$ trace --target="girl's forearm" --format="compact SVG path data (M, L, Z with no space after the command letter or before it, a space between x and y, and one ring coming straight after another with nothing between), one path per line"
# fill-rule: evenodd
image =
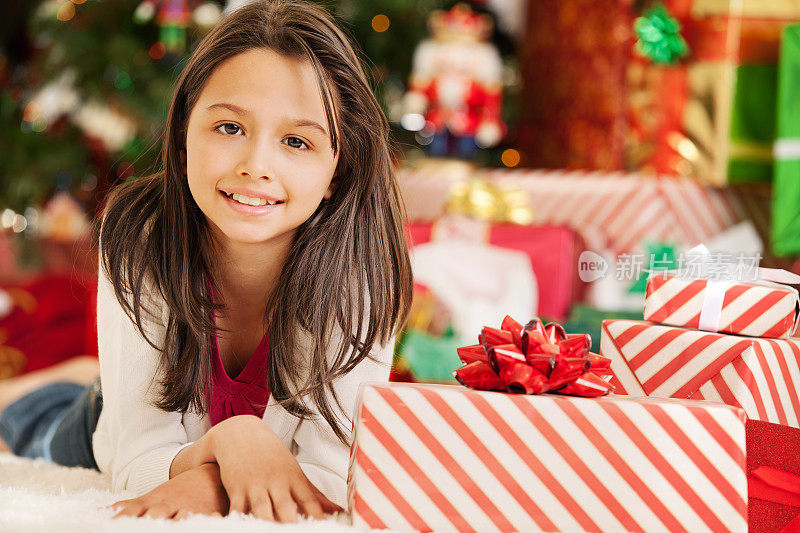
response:
M238 415L229 418L214 426L199 439L190 445L183 448L174 458L170 467L170 479L185 471L195 468L203 464L217 462L217 455L221 449L224 452L229 451L231 439L235 439L242 436L263 434L265 431L274 436L260 418L252 415Z
M169 474L170 479L182 473L207 463L211 463L215 462L215 458L212 445L211 446L212 431L209 431L198 440L180 450L171 463Z

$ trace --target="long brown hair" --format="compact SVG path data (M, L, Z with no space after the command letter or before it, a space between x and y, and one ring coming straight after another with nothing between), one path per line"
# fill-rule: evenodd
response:
M162 150L162 167L157 173L122 184L109 195L100 232L102 266L113 285L118 300L148 342L160 351L161 393L157 406L165 411L207 410L207 395L210 385L209 336L218 333L210 314L221 306L212 303L207 286L213 247L206 219L190 194L181 159L189 116L210 75L223 61L250 49L267 48L286 56L310 62L317 76L335 152L339 152L334 193L300 226L276 287L264 312L270 331L268 383L272 397L296 417L310 416L312 403L344 442L347 435L325 391L339 403L331 382L357 366L374 348L389 341L406 316L411 296L412 277L403 227L401 202L390 159L388 124L370 88L359 55L325 9L297 0L273 0L253 3L230 14L203 39L180 76L169 110ZM147 337L146 321L161 318L167 333L162 347ZM310 353L300 353L298 330L311 340ZM165 313L151 307L151 297L163 298ZM344 341L333 347L327 346L338 331L344 333Z

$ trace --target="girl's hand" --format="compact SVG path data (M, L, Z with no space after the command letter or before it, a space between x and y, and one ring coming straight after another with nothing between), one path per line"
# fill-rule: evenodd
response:
M221 482L219 468L216 463L207 463L198 467L185 471L140 497L114 503L111 508L119 511L113 518L124 516L178 519L185 518L190 513L222 516L228 512L229 502Z
M251 513L258 518L288 522L297 522L298 510L307 516L321 519L324 512L331 513L341 511L340 507L328 500L307 478L292 454L284 445L280 439L260 418L250 415L240 415L229 418L213 427L208 433L214 458L219 465L222 483L229 497L231 512Z

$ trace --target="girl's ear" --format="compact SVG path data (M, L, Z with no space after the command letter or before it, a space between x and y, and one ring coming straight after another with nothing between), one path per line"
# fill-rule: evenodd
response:
M335 174L331 181L328 188L324 194L323 198L325 199L323 200L330 200L337 186L338 182L338 178Z

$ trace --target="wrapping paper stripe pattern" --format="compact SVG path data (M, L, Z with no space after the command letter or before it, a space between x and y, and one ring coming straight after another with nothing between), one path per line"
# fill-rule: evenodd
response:
M779 340L744 337L699 331L628 320L605 320L602 327L600 352L604 356L612 359L613 383L618 393L640 396L684 398L715 401L742 408L749 418L800 428L800 339Z
M642 250L642 243L648 241L664 241L682 245L693 246L748 218L749 214L737 196L730 191L701 185L688 178L647 176L638 174L609 173L576 171L570 172L546 171L498 171L487 172L487 176L496 183L510 188L525 189L530 193L537 223L566 224L581 232L588 228L603 235L606 247L616 253L625 253Z
M766 243L769 233L769 210L771 199L768 187L742 186L722 189L702 185L689 178L624 173L620 172L545 170L515 170L499 169L481 171L479 176L501 186L528 191L537 225L567 225L582 235L589 249L597 251L607 248L616 253L640 252L644 241L666 241L681 246L693 246L744 220L751 220ZM398 173L398 179L406 204L409 219L413 221L432 221L442 214L450 186L469 177L469 173L423 170L406 169Z
M742 205L734 195L724 190L703 186L688 178L646 176L637 174L581 172L492 171L488 173L494 181L507 187L525 189L530 192L537 223L566 224L578 230L585 227L597 228L607 240L606 246L615 253L639 251L644 241L664 241L684 245L694 245L704 241L746 218Z
M357 410L348 495L354 526L427 531L745 531L747 527L744 434L744 413L739 409L706 402L616 396L594 399L549 395L528 396L475 391L461 387L400 384L368 384L363 387Z
M768 338L789 338L796 330L800 300L797 293L794 289L742 283L736 283L727 288L724 296L717 332ZM706 292L707 281L682 279L674 276L652 275L648 279L644 312L644 319L661 324L696 328L700 328L700 317Z

